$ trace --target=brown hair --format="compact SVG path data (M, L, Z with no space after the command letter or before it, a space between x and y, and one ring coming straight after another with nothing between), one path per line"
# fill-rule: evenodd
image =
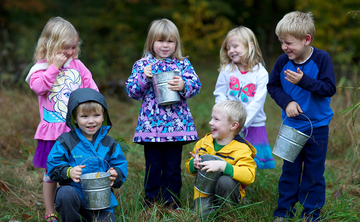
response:
M155 41L159 40L160 39L164 40L168 40L172 37L176 44L174 53L171 56L172 59L176 58L180 60L182 60L185 58L182 54L181 49L181 41L180 37L179 32L175 24L171 21L167 19L163 18L164 19L154 20L150 25L146 41L144 48L143 55L144 58L149 52L155 57L157 56L156 55L153 48Z

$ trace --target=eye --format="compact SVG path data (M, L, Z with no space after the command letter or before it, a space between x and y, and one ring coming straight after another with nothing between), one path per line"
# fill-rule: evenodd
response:
M70 92L66 92L65 91L64 96L66 96L68 99L70 95Z

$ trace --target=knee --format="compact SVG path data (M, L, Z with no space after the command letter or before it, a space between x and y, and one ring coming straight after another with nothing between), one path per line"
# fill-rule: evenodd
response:
M238 183L233 179L229 176L225 175L222 175L218 180L216 184L216 188L220 189L221 190L227 189L231 188L232 189L236 186L238 186Z
M229 176L225 175L222 175L218 180L215 187L215 193L221 196L226 195L228 195L233 192L239 190L239 183L233 179Z
M57 188L55 195L55 201L54 201L56 205L61 205L70 203L74 202L74 199L79 199L77 192L74 187L70 186L59 186L61 187Z

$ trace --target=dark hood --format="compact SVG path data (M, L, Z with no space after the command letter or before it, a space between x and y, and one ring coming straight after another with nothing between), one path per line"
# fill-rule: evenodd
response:
M102 125L112 126L107 108L107 106L105 98L101 93L93 89L89 88L80 88L73 91L70 95L70 96L68 104L68 110L66 118L66 124L72 131L76 129L75 125L73 121L72 113L79 104L92 101L100 104L104 107L105 111L104 120Z

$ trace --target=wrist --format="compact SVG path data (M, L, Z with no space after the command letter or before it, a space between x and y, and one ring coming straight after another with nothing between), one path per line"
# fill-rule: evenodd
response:
M73 168L71 167L70 166L67 170L67 177L70 178L70 170Z

